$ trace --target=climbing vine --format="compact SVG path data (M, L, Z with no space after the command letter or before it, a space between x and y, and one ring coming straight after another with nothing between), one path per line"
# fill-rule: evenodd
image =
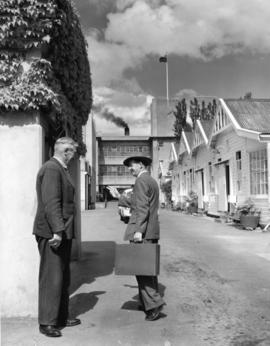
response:
M54 114L57 127L63 127L66 133L81 143L82 151L86 150L81 137L81 128L87 121L92 104L92 95L90 71L85 41L76 12L70 0L6 0L0 2L0 68L1 72L0 79L0 113L9 111L20 110L26 111L36 109L42 110L49 117ZM33 50L41 51L41 56L34 58Z

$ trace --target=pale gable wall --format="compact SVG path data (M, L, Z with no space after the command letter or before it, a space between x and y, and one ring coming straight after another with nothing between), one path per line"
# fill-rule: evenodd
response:
M250 192L247 189L249 168L246 163L247 159L246 150L246 139L237 135L237 134L233 128L230 128L230 131L223 132L218 135L215 147L221 153L214 153L212 162L215 163L220 159L223 161L228 160L230 168L230 185L231 195L236 195L237 192L236 187L236 152L241 150L242 164L242 185L243 187L241 193L238 193L238 195L246 195Z
M184 153L186 150L186 148L183 137L182 137L180 142L179 153L180 154Z
M204 144L204 140L201 133L201 132L197 125L194 131L194 135L192 145L192 146L190 147L195 148L200 145L203 144Z
M201 169L203 169L204 175L204 186L205 192L204 196L208 196L209 192L210 194L209 187L209 179L210 181L209 172L209 162L211 162L213 157L213 154L209 148L205 145L202 145L198 147L195 160L195 171L197 171ZM197 177L198 179L197 174L195 174L196 182L196 184L198 184Z
M213 157L213 163L217 162L219 158L223 161L228 160L230 168L230 192L231 196L236 196L237 205L243 203L247 198L251 197L255 204L255 207L261 209L261 218L260 222L264 224L268 223L270 219L268 197L254 196L250 196L250 166L249 153L266 148L266 144L258 141L238 136L237 132L231 127L230 130L220 133L217 137L216 146L219 150L220 154L216 153ZM241 191L237 191L237 179L236 156L236 151L241 151L242 171L242 186Z
M180 181L179 186L179 191L180 197L182 196L186 196L189 192L190 189L186 186L186 181L185 174L183 173L190 171L190 169L194 169L194 158L191 157L188 153L189 152L185 152L183 155L183 158L179 166L179 179Z
M195 164L195 170L196 170L208 167L208 161L209 163L212 159L213 155L211 149L210 150L207 146L203 145L204 146L200 146L197 150Z
M265 144L263 144L257 141L238 136L236 132L232 128L231 131L224 133L220 133L217 138L216 147L220 152L215 154L213 158L213 163L218 162L218 158L223 161L228 160L230 165L231 187L231 194L236 194L239 202L242 202L246 197L250 195L249 163L249 152L259 150L265 148ZM236 186L236 152L241 150L242 168L242 190L238 193Z
M179 164L178 160L174 162L174 164L172 174L172 194L174 202L174 204L176 204L180 201L181 189L181 175L182 165Z
M178 170L178 166L177 162L174 162L174 164L172 172L172 200L174 203L174 204L178 202L179 188L179 181Z

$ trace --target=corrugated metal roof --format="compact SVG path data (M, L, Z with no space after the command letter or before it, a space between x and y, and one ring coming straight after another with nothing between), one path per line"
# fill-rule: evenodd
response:
M191 147L193 141L194 133L192 132L185 132L186 137L189 145L191 149Z
M259 99L243 100L239 100L225 99L224 101L240 126L244 129L260 132L270 132L270 99Z
M180 141L176 141L174 144L177 155L179 153L180 145Z
M211 120L202 120L200 121L205 133L206 137L209 139L213 125L214 119L209 119Z

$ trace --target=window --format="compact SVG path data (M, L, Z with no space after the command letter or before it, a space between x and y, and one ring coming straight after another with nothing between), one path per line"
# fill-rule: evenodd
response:
M266 149L258 151L249 153L250 165L250 191L252 195L263 195L268 194L268 175L267 158L267 154Z
M242 187L242 166L241 155L241 151L237 151L236 154L236 180L237 190L238 192L241 191Z
M127 167L122 165L100 165L100 175L103 176L130 176L130 173Z
M193 176L192 169L184 171L184 180L185 184L184 182L185 187L184 188L185 194L187 194L187 196L192 189L192 184L193 186L192 182Z
M193 190L193 186L195 185L195 177L194 170L192 169L190 169L190 173L191 183L190 190Z
M184 182L183 186L183 190L184 194L188 195L187 194L188 192L187 189L188 191L188 187L187 184L188 186L187 172L188 171L184 171L184 177L183 182Z

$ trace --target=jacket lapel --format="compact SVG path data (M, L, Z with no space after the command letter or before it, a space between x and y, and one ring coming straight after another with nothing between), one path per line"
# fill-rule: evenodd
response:
M51 160L52 160L58 164L58 165L61 169L64 174L69 182L73 187L74 189L75 187L75 186L72 178L68 170L69 169L64 168L59 161L52 157Z

